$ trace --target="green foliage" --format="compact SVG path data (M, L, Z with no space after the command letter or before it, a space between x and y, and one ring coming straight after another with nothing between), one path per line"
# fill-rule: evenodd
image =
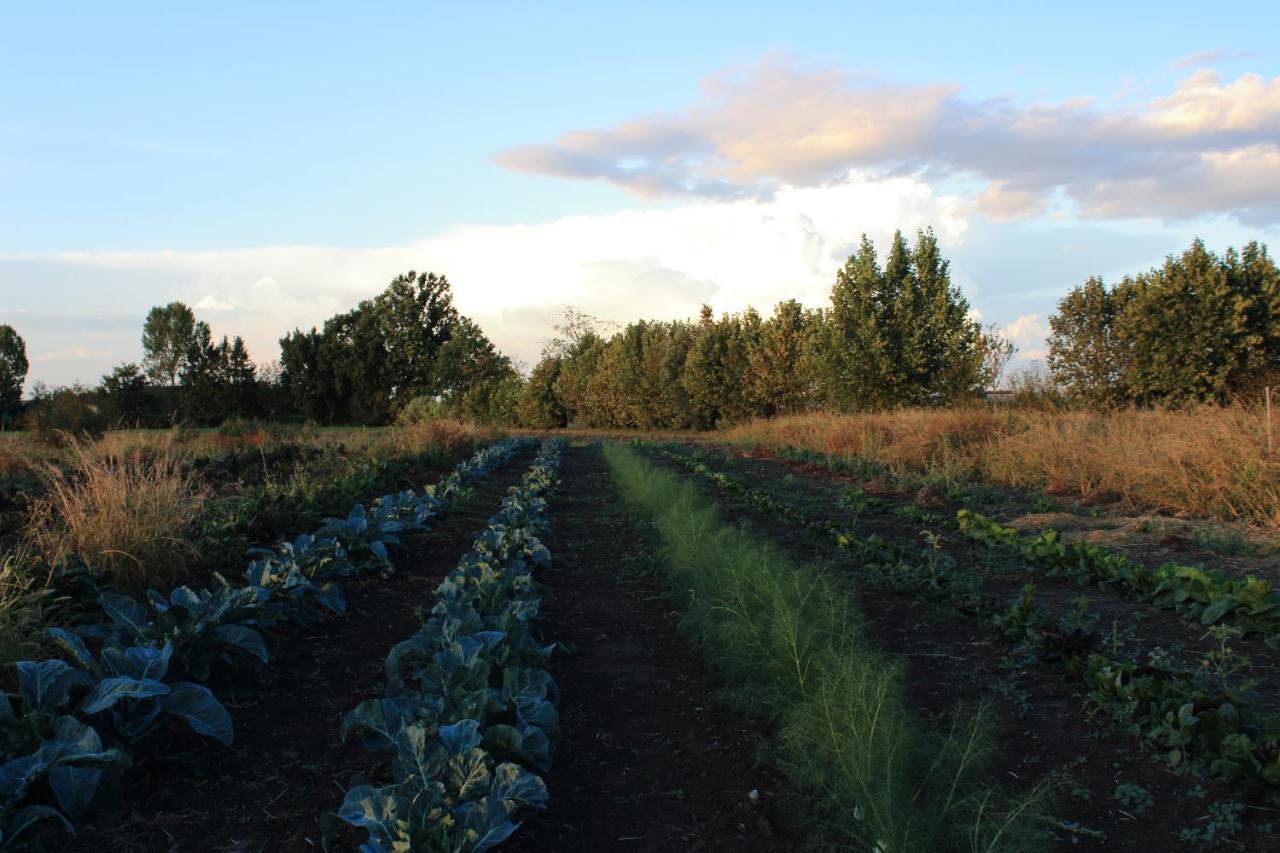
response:
M149 377L157 384L165 382L172 387L176 384L178 375L191 347L195 341L195 317L191 309L182 302L174 302L164 306L155 306L149 312L145 320L142 338L144 357L143 365Z
M225 335L217 345L213 342L210 327L204 322L197 323L181 369L182 391L182 411L185 416L199 423L214 424L229 416L252 417L256 412L256 394L255 367L250 359L244 341L238 336L229 342Z
M23 384L29 367L24 339L8 324L0 324L0 428L7 427L21 409L21 396Z
M0 841L10 840L39 819L54 819L66 827L92 805L107 770L116 774L129 764L133 745L167 725L178 725L227 745L233 740L231 715L204 682L231 688L269 661L263 631L283 621L311 622L317 606L340 614L346 606L333 580L366 571L390 571L387 546L396 544L399 531L422 530L474 480L509 460L524 443L508 439L478 452L422 495L402 492L381 496L367 509L359 503L343 518L331 518L318 530L272 549L254 549L244 585L233 585L216 573L214 589L196 591L180 585L167 596L149 590L144 602L110 589L96 596L101 621L83 620L72 628L52 627L44 632L66 659L18 661L18 695L0 691ZM509 498L504 519L521 516L529 507ZM516 781L498 771L508 794ZM30 801L38 797L48 802L50 793L58 808Z
M281 382L299 413L317 422L379 424L390 423L399 411L418 398L445 400L449 409L489 423L512 421L519 384L510 360L499 353L475 323L458 313L453 304L451 287L446 277L411 271L394 279L380 295L326 321L321 330L297 330L281 339Z
M1163 266L1108 287L1096 276L1064 297L1052 319L1048 362L1055 378L1076 398L1091 405L1111 405L1135 401L1176 405L1203 402L1221 403L1254 393L1280 375L1280 273L1263 244L1249 243L1241 252L1231 249L1221 258L1197 240L1178 257L1168 256Z
M864 236L858 250L838 272L832 298L822 379L828 400L843 410L886 408L907 405L934 405L974 397L982 390L984 360L992 349L977 323L970 319L968 302L950 280L948 262L943 259L932 231L921 231L913 248L896 232L883 268L879 265L873 244Z
M133 363L125 363L115 367L110 374L103 376L99 389L106 415L112 423L136 426L148 416L149 402L147 377L139 366Z
M109 425L107 415L95 401L91 389L78 384L66 387L50 388L38 382L33 390L33 399L24 416L24 424L42 440L59 445L68 437L100 436Z

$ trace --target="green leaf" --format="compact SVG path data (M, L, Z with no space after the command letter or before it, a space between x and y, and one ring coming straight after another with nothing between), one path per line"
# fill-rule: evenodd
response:
M88 715L96 714L113 706L124 699L138 699L168 694L170 690L169 686L155 679L136 679L130 676L116 676L104 679L85 697L78 709L80 713Z
M172 685L171 692L162 698L162 707L164 712L185 720L195 732L212 738L227 746L232 744L234 735L233 726L229 713L206 687L188 682L180 682Z
M1229 595L1214 599L1201 613L1200 620L1202 625L1212 625L1233 609L1237 605L1237 601Z
M105 591L99 597L99 604L110 619L117 624L123 626L133 634L137 640L144 640L148 638L151 620L145 607L127 595L112 591Z
M95 671L97 667L96 661L80 637L70 631L60 627L47 628L45 633L54 643L71 657L79 667L87 671Z

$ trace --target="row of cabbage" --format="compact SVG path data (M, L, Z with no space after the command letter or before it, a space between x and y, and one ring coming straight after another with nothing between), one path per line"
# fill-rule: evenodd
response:
M114 589L100 592L92 615L74 626L49 628L47 633L65 657L17 662L17 694L0 693L0 848L8 845L35 822L50 818L73 832L71 821L85 814L105 780L117 780L130 763L134 744L166 725L185 725L198 734L229 746L234 734L230 715L213 691L236 696L255 681L270 658L264 633L285 622L314 623L326 612L341 613L346 607L338 581L366 572L391 572L388 548L397 544L401 533L426 530L431 519L446 511L468 486L510 460L528 441L512 438L484 448L420 494L409 490L378 497L368 508L358 503L344 518L329 518L321 528L271 549L254 549L241 585L216 574L213 589L174 588L167 597L153 590L141 601Z
M486 851L508 838L518 828L514 818L520 810L543 807L548 795L540 774L548 769L559 734L556 685L545 667L555 645L542 645L533 629L541 598L533 573L550 565L550 553L540 540L548 528L546 496L556 485L562 444L547 440L520 485L512 488L473 545L438 588L434 605L420 631L394 647L386 658L386 689L381 697L367 700L345 716L340 733L343 740L357 735L368 749L391 755L391 783L379 786L360 784L350 787L338 812L325 817L327 839L345 822L368 832L362 853L401 851Z
M967 510L960 510L957 514L958 527L971 540L1012 550L1028 561L1048 568L1051 575L1063 575L1083 584L1105 585L1172 610L1202 625L1231 624L1246 632L1260 634L1272 648L1280 646L1280 596L1269 581L1254 576L1234 577L1226 573L1173 562L1151 567L1082 540L1066 541L1052 528L1033 536L1026 536L983 515Z

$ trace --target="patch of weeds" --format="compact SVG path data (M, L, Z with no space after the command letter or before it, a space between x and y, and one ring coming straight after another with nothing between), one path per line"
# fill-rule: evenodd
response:
M1040 495L1032 502L1032 508L1035 512L1042 513L1054 513L1060 511L1060 505L1057 499L1046 495Z
M1223 556L1239 557L1258 556L1258 549L1248 542L1239 528L1213 525L1197 527L1193 534L1196 543L1199 547Z
M1189 844L1206 845L1231 842L1234 836L1243 829L1242 815L1246 808L1245 804L1232 801L1221 801L1210 804L1209 814L1198 821L1205 821L1204 825L1185 828L1179 831L1178 836L1179 840Z
M1133 783L1122 783L1117 785L1113 793L1113 799L1127 810L1136 815L1140 815L1148 809L1154 806L1155 800L1150 791L1140 785Z

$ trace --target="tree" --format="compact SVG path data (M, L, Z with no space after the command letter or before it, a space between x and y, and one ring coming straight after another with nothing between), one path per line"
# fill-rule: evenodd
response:
M524 384L519 405L520 422L524 425L541 429L549 429L567 426L568 421L564 406L556 394L555 385L560 375L563 363L563 357L549 354L544 354Z
M982 359L981 382L984 389L994 389L998 387L1007 368L1018 350L1016 344L1006 336L997 325L993 324L986 329L981 341Z
M798 301L792 299L775 304L774 315L761 326L756 345L750 349L748 358L749 366L745 379L747 393L757 413L765 417L798 412L803 408L811 390L812 381L810 360L813 332L818 325Z
M412 400L441 401L488 412L501 396L502 405L514 411L518 379L510 360L500 354L475 323L460 315L453 306L451 288L445 276L412 272L397 277L376 297L360 302L354 310L327 319L321 330L295 331L281 339L281 383L303 415L327 422L390 423Z
M142 338L144 357L143 365L148 376L156 383L166 382L171 388L176 386L178 375L194 341L196 330L196 322L192 310L180 301L151 308L145 320Z
M21 408L22 390L29 367L24 339L10 326L4 323L0 328L0 428L7 426L17 415Z
M1047 361L1053 379L1066 388L1071 396L1092 406L1106 406L1119 402L1126 394L1123 384L1124 364L1115 326L1115 302L1101 278L1091 276L1082 287L1075 288L1060 300L1057 312L1049 319L1050 333Z
M941 404L976 395L981 392L984 346L981 328L971 317L968 302L950 280L948 262L943 259L932 231L918 231L915 247L909 246L900 231L895 234L883 269L878 265L874 245L864 234L858 250L837 274L823 355L823 382L828 399L843 410Z
M99 389L109 418L113 422L136 426L147 416L148 400L147 392L148 386L147 379L141 368L136 363L125 363L115 367L110 374L103 376Z
M1094 276L1065 296L1050 321L1052 331L1048 362L1054 378L1075 399L1096 407L1129 403L1177 405L1207 402L1223 403L1251 394L1280 375L1280 274L1263 245L1251 242L1240 252L1230 249L1220 258L1197 239L1182 255L1168 257L1162 266L1124 279L1111 288Z
M470 334L471 329L459 327L460 316L453 305L451 287L446 277L412 271L397 276L369 307L380 325L387 359L385 367L392 405L405 402L417 395L436 395L442 393L447 380L440 375L438 359L442 350L455 335Z
M688 416L695 428L707 429L744 419L748 409L744 386L748 355L744 335L744 319L734 315L725 315L718 321L714 320L711 307L703 305L680 380L688 400ZM746 324L758 330L759 318L753 310Z

